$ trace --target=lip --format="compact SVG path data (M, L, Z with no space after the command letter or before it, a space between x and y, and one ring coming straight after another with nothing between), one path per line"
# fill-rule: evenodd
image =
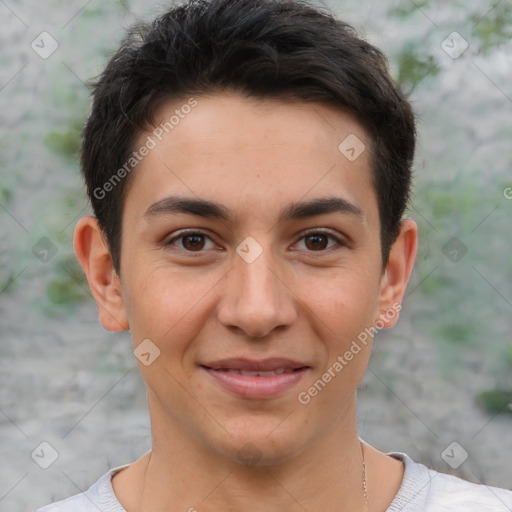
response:
M231 358L212 361L201 363L201 366L209 367L216 370L227 369L249 371L270 371L282 368L289 369L295 369L309 366L304 362L303 362L286 358L273 357L260 360L244 358Z
M307 365L301 362L283 358L271 358L263 360L251 360L243 358L233 358L208 362L200 365L201 369L210 375L217 383L230 392L243 398L260 399L270 399L283 394L295 386L311 368ZM264 375L244 375L239 372L264 372Z

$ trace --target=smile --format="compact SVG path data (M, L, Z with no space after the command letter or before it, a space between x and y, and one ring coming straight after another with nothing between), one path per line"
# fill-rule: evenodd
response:
M248 399L271 399L282 395L297 385L311 368L305 364L282 359L269 359L262 361L252 361L244 359L231 359L205 364L200 366L219 387L233 395Z

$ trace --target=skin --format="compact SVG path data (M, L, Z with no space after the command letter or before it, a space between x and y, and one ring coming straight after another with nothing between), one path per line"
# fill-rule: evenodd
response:
M386 267L382 269L377 202L371 179L368 148L355 161L349 161L337 148L349 134L354 134L369 148L368 134L351 115L320 104L249 99L232 92L197 98L198 104L139 164L130 179L123 212L120 278L116 273L107 247L94 217L81 218L75 230L74 248L98 305L100 322L108 331L131 330L134 348L147 338L159 348L161 354L148 366L138 363L147 387L153 441L152 450L112 478L114 491L127 512L196 510L201 511L365 511L362 487L362 458L356 423L356 391L366 369L371 348L370 342L307 404L301 404L296 396L317 381L362 332L384 316L384 329L393 326L399 316L387 314L403 297L416 255L417 227L412 220L403 220ZM238 397L221 387L198 365L212 359L239 357L293 357L311 366L298 385L278 397L262 400ZM368 492L372 512L387 510L403 478L403 463L365 444ZM234 217L229 221L181 213L144 215L150 206L168 196L194 197L222 203ZM337 196L357 205L362 215L339 211L279 223L279 213L288 203ZM252 236L264 252L249 264L235 250L247 236ZM255 466L246 466L236 457L247 442L255 446L260 458ZM162 105L155 123L168 119L185 101ZM175 238L188 228L200 229L206 238ZM329 237L306 237L305 230L329 229ZM140 134L142 143L150 131Z

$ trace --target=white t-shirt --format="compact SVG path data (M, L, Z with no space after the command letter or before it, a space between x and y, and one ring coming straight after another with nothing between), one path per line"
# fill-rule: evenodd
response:
M405 468L403 481L397 494L386 512L512 512L512 491L471 483L454 476L437 472L415 462L404 453L389 453L405 463ZM85 492L56 503L40 508L36 512L110 512L126 512L117 499L112 488L111 478L114 474L128 465L124 465L110 470L104 475Z

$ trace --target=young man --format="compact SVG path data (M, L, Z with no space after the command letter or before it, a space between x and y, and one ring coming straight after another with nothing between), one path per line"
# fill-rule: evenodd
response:
M73 245L98 305L101 324L111 332L130 329L140 369L147 386L152 430L152 450L132 464L111 470L85 492L40 511L212 512L217 511L286 512L512 511L512 492L469 483L428 469L403 454L384 454L359 439L356 422L356 391L366 368L375 331L395 324L416 254L417 226L402 217L407 204L415 142L414 117L409 104L388 75L384 55L330 15L296 0L198 0L171 9L149 26L140 26L127 37L95 86L93 107L83 135L82 167L95 216L79 220Z

